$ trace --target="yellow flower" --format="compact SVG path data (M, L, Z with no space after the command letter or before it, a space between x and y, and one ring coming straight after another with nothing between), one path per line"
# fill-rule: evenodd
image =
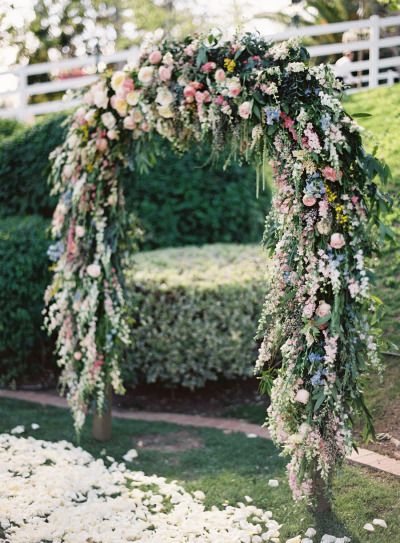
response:
M92 164L88 164L87 166L87 170L90 174L93 170L94 168L94 165Z
M233 72L236 66L236 64L235 60L227 58L225 58L224 61L224 66L228 72Z

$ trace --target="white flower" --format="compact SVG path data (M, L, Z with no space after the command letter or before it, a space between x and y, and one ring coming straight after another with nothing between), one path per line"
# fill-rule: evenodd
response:
M167 106L171 104L174 100L174 97L172 93L165 87L159 87L157 91L156 102L162 106Z
M174 112L173 111L168 104L164 106L158 106L158 112L161 117L166 118L171 118L174 116Z
M297 72L301 72L305 70L305 64L302 62L292 62L287 64L287 71L296 73Z
M88 275L93 278L97 278L99 277L101 273L101 269L99 265L94 263L89 265L86 270Z
M151 66L145 66L139 69L138 76L139 81L145 85L149 85L151 82L153 78L154 72L154 68Z
M308 403L310 394L309 393L307 390L303 389L299 389L296 394L295 397L295 401L296 401L305 405L306 404Z
M103 85L102 84L100 85L96 85L93 89L93 102L96 106L97 108L101 108L106 109L108 105L109 100L107 95L107 91Z
M126 96L126 100L128 104L132 106L136 106L138 103L140 99L141 94L140 91L134 90L135 91L130 91Z
M10 433L13 435L16 435L21 434L25 432L25 427L22 425L18 425L12 429Z
M268 482L268 486L272 488L275 488L279 486L279 481L275 479L270 479Z
M114 116L111 112L107 112L101 115L101 120L105 126L106 128L110 130L114 128L117 122Z
M127 462L132 462L132 460L138 457L138 454L136 450L135 449L131 449L127 451L123 457L123 459Z
M174 61L171 52L168 51L163 57L163 63L167 65L172 65Z
M75 228L75 233L78 238L82 238L85 234L85 228L83 226L79 225L78 224Z
M243 119L247 119L250 117L252 109L252 104L250 101L246 101L241 104L240 105L238 109L239 116L243 118Z
M122 86L126 78L126 73L122 71L118 71L113 74L113 75L111 79L111 86L113 90L118 91Z

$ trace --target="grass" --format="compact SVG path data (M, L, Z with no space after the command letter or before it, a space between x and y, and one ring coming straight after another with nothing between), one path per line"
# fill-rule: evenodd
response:
M242 434L227 435L220 431L209 429L197 429L188 427L188 431L192 437L202 443L202 447L182 452L171 453L139 449L139 458L131 464L130 468L180 481L189 490L202 490L207 494L206 506L221 505L227 501L233 504L244 500L245 495L251 496L255 504L267 510L271 510L276 520L284 525L282 529L283 538L291 537L311 526L316 526L320 537L327 532L338 536L349 535L354 543L382 543L400 541L400 484L394 477L370 472L363 468L346 466L336 479L334 485L334 514L317 519L302 505L295 505L292 501L285 474L285 460L280 457L270 441L259 438L250 439ZM27 429L33 421L40 424L40 430L27 432L37 438L55 441L63 439L75 442L69 413L63 409L38 405L20 401L0 399L0 432L6 432L19 424L24 424ZM138 440L153 434L164 435L171 432L180 431L182 427L171 424L115 419L113 425L113 439L106 445L107 453L119 461L128 449L136 446ZM81 438L81 446L98 458L104 446L90 438L90 419ZM387 531L377 527L375 532L369 536L362 526L377 517L385 519L388 525ZM271 477L280 481L279 488L270 488L266 485Z

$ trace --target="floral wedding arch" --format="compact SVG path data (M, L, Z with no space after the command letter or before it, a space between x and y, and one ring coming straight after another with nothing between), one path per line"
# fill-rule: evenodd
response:
M365 267L365 257L371 255L376 247L375 234L386 201L372 179L378 174L387 178L387 168L363 150L359 126L344 112L340 100L342 85L327 66L308 67L306 50L294 42L272 44L250 34L224 44L213 38L188 38L182 42L152 41L143 48L138 67L127 66L95 84L84 96L84 104L71 117L68 135L63 145L53 153L51 180L59 201L53 217L52 233L57 241L50 249L55 264L53 281L46 291L46 328L58 331L57 345L62 385L66 390L78 432L82 427L89 404L94 401L98 412L105 407L107 385L122 394L123 388L118 363L120 348L129 342L129 328L126 322L120 252L128 228L123 195L117 172L129 162L136 167L149 163L157 154L157 134L167 139L179 153L208 138L216 155L228 148L231 159L253 163L259 180L263 180L267 160L274 171L275 191L272 211L267 218L264 240L272 255L272 274L258 331L261 344L256 370L271 395L268 424L273 438L291 458L288 468L290 484L296 499L311 492L312 475L317 470L327 482L334 467L352 449L352 416L361 410L367 418L367 429L372 430L370 417L363 400L362 375L379 364L374 316L379 301L369 294L370 271Z

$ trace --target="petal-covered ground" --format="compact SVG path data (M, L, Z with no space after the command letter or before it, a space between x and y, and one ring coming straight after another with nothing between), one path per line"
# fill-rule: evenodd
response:
M94 459L88 452L65 441L53 442L0 434L0 519L3 539L7 538L13 543L37 543L45 541L55 543L120 543L131 541L166 543L179 542L258 543L264 541L279 541L279 524L272 518L272 512L262 510L248 503L206 510L202 502L204 498L203 492L188 493L176 483L168 483L164 477L148 476L139 471L129 471L123 463L113 463L107 467L102 459Z

